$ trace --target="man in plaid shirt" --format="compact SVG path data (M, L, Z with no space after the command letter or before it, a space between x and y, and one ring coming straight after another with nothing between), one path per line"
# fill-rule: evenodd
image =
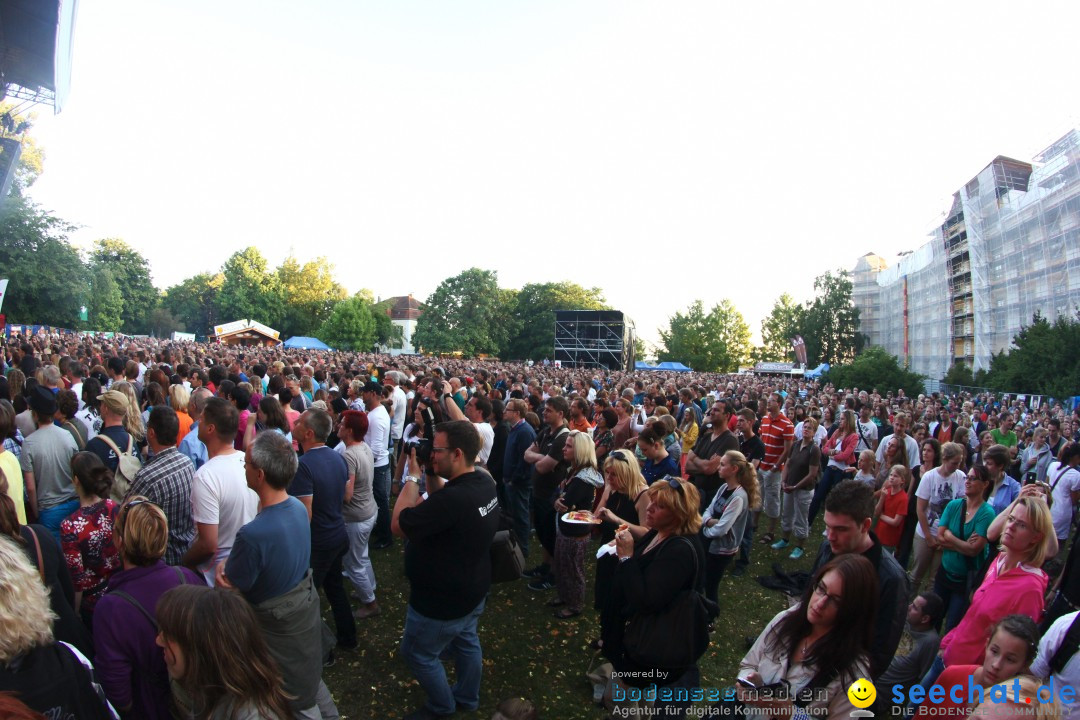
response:
M177 450L176 443L179 430L179 423L176 411L166 406L155 406L151 411L147 425L147 440L152 456L137 474L132 484L127 497L138 495L145 496L164 511L168 524L168 542L164 558L168 565L180 565L183 556L195 537L195 528L192 516L191 493L195 469L190 459Z

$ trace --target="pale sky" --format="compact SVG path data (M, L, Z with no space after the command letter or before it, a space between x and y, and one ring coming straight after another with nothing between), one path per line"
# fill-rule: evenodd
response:
M699 298L709 305L730 297L755 331L781 291L807 300L814 276L873 251L887 257L922 244L956 190L1000 153L1028 161L1080 119L1074 29L1080 20L1080 2L820 2L456 2L111 0L79 3L70 96L60 116L42 108L33 132L47 152L45 172L30 193L38 203L83 228L72 238L83 247L102 237L121 237L149 258L155 283L162 289L200 271L215 271L233 251L255 244L275 267L292 250L301 261L325 254L350 293L365 286L381 297L411 293L424 300L445 277L472 266L496 270L503 288L562 279L602 288L609 303L633 318L640 336L655 342L670 316Z

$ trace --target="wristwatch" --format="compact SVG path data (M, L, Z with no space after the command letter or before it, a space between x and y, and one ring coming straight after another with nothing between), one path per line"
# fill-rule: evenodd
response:
M402 481L402 488L406 484L411 482L419 485L420 479L414 476L405 476Z

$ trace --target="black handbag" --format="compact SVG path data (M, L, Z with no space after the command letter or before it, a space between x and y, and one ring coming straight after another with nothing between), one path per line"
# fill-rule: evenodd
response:
M654 613L637 613L628 620L623 641L625 654L632 661L642 666L657 668L684 668L693 666L709 646L709 624L718 614L718 606L697 591L697 579L699 571L697 551L688 538L679 537L690 546L695 562L695 572L694 581L690 588L682 591L663 609Z
M490 546L491 578L492 583L501 583L519 580L525 568L525 558L514 532L510 530L499 530L495 535Z

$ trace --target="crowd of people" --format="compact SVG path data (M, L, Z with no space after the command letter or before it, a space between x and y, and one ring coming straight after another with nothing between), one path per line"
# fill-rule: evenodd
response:
M553 616L565 622L596 610L595 647L609 660L618 683L661 690L640 713L679 717L704 696L696 657L641 633L642 623L689 594L699 593L720 609L755 557L814 561L787 608L747 641L746 657L730 671L738 690L716 701L760 717L849 716L858 709L847 689L862 678L877 685L877 707L940 715L918 689L964 684L965 696L942 704L960 718L1015 677L1053 678L1061 688L1080 686L1080 554L1074 551L1080 486L1080 416L1056 401L1029 408L1022 398L981 394L908 396L882 388L840 388L796 377L612 371L470 359L403 357L80 336L38 336L5 342L0 367L0 690L46 717L338 718L321 669L360 644L364 623L382 612L371 552L402 552L410 590L399 655L427 694L408 719L439 718L478 709L485 664L477 631L492 583L490 549L497 530L508 529L535 564L522 574L529 592L545 593ZM1038 702L1039 712L1061 713L1060 704ZM968 678L986 692L967 697ZM323 620L320 590L331 610ZM825 538L814 535L819 513ZM455 665L453 686L443 663Z

